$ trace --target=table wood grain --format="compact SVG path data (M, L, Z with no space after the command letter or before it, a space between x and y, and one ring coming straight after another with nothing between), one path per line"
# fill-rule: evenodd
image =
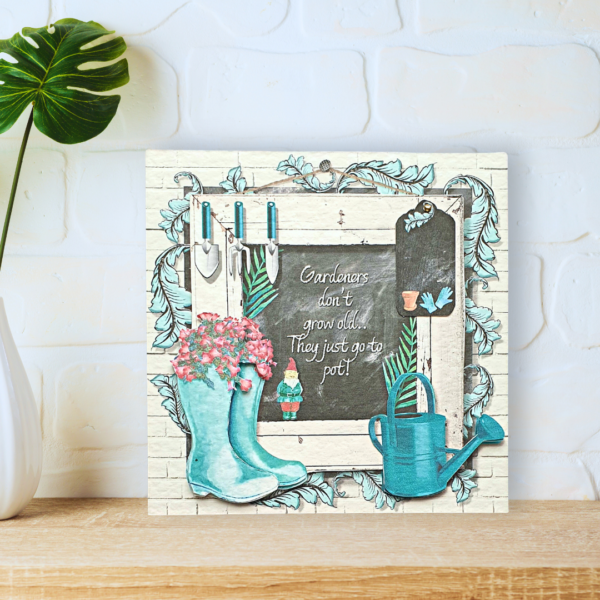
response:
M509 514L271 515L212 517L147 517L146 499L50 499L33 501L20 516L0 523L0 598L53 599L102 599L257 598L265 599L394 598L444 599L531 598L600 598L600 502L511 502Z

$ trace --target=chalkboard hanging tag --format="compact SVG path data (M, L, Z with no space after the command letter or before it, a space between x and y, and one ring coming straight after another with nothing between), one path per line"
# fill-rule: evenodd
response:
M421 200L415 208L402 215L396 223L396 307L399 314L404 317L446 317L454 311L456 255L455 223L452 217L427 200Z
M278 274L279 268L279 249L276 243L276 207L274 202L270 201L267 204L267 232L269 241L266 245L266 267L268 278L271 284L274 284Z
M237 271L239 276L241 277L243 266L242 256L245 252L247 265L250 261L250 253L248 248L242 244L242 240L244 236L244 214L243 203L240 201L236 201L234 205L235 214L234 215L235 220L234 235L235 240L229 250L229 272L233 277L233 266L234 258L237 257Z

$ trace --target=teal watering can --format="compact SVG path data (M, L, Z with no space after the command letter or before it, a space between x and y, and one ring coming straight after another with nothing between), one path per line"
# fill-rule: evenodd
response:
M372 417L369 423L369 434L375 447L383 455L383 488L391 495L403 497L419 497L432 495L442 491L452 477L477 448L483 443L500 443L504 438L504 431L497 421L486 415L481 416L477 422L475 436L460 450L445 448L445 431L446 417L435 413L435 395L430 381L425 375L418 373L406 373L398 378L389 393L387 407L387 416L382 414ZM402 384L408 377L416 377L422 382L426 391L428 412L424 413L406 413L395 416L395 400ZM381 423L382 443L377 439L375 425L378 419ZM448 462L446 457L448 453L455 455Z

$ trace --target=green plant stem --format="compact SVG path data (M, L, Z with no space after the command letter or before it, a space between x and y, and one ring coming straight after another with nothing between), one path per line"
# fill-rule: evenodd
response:
M33 122L33 107L26 126L26 127L18 157L10 196L5 218L2 234L0 241L0 270L2 265L6 243L12 212L22 166L24 154L32 126Z

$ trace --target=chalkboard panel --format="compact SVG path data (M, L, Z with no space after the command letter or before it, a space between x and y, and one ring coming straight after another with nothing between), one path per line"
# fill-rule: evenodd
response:
M370 419L373 415L385 412L387 396L382 360L398 350L401 326L410 320L401 318L396 309L396 266L394 245L356 245L302 246L280 245L280 272L275 283L280 295L256 319L265 335L273 341L276 365L271 381L266 382L258 417L259 421L282 421L282 410L277 401L277 388L290 357L296 360L304 399L297 414L297 421Z
M412 210L401 216L396 223L396 297L398 314L407 317L445 317L451 314L454 309L456 296L455 291L456 256L455 247L455 223L452 217L445 212L440 210L430 200L423 200Z

